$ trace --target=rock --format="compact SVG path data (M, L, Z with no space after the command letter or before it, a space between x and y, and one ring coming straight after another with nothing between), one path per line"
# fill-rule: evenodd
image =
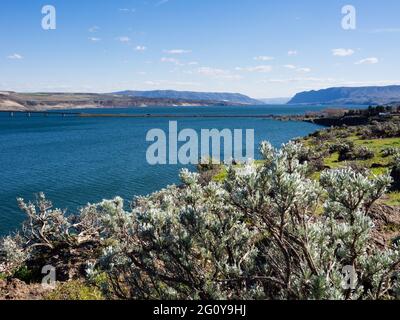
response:
M44 295L48 293L50 289L46 289L40 284L27 284L24 282L17 279L7 279L5 280L0 280L0 300L39 300L43 299Z
M373 233L373 238L376 245L383 248L391 245L400 234L400 207L396 207L380 204L376 204L371 207L369 214L373 220L375 227Z

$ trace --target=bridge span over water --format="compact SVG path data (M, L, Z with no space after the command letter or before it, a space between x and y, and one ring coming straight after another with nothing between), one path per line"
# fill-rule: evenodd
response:
M34 115L47 117L52 116L70 117L89 118L170 118L174 119L181 118L249 118L272 119L279 119L280 116L268 114L263 115L251 114L196 114L146 114L112 113L108 114L100 113L87 113L68 111L49 111L27 110L7 110L1 111L0 109L0 114L7 114L11 117L14 117L18 115L22 115L27 117L31 117Z
M28 116L26 117L30 117L33 115L41 115L46 116L55 115L59 115L64 117L67 116L78 116L82 113L77 112L57 111L48 111L28 110L0 110L0 113L5 114L9 114L10 117L13 117L19 114L24 115Z

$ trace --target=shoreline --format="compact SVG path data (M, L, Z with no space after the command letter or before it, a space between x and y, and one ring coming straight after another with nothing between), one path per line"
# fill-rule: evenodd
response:
M41 111L61 110L90 109L122 108L160 106L172 107L203 106L228 106L230 105L245 106L249 104L232 101L207 100L195 99L163 98L149 98L138 96L127 96L115 94L72 93L30 93L0 92L0 111L26 111L30 110Z

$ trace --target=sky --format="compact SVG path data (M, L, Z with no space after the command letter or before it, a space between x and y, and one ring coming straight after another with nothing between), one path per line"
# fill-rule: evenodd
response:
M0 90L24 92L109 92L123 90L149 90L168 89L193 91L239 92L257 98L292 97L296 92L332 87L400 84L400 69L398 60L400 56L400 1L396 0L213 0L26 0L2 0L0 10ZM42 8L46 5L54 6L56 13L56 29L46 30L42 28ZM356 14L347 19L348 11L341 13L345 5L351 5ZM343 27L343 18L346 26L353 23L352 28Z

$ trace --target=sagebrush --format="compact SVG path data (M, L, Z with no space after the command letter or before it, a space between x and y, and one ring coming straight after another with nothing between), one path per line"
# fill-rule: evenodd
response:
M203 182L198 174L183 170L181 175L183 186L172 186L146 197L137 197L130 210L125 210L123 200L119 198L83 208L79 215L66 217L63 211L53 209L44 196L40 195L37 206L20 201L21 208L28 214L29 220L18 235L5 238L1 247L1 264L4 272L11 273L22 264L32 265L32 261L43 261L42 257L53 256L56 252L60 258L64 255L84 266L87 279L92 285L100 276L103 293L109 298L132 299L395 299L400 297L398 273L400 266L400 250L394 243L390 243L383 249L376 246L372 238L374 224L369 214L370 208L385 192L391 183L390 176L371 176L369 172L361 173L348 168L322 172L319 183L308 178L308 164L304 159L304 148L298 143L288 143L277 151L267 142L261 147L264 162L229 167L226 179L222 182ZM348 286L344 270L353 270L352 286Z

